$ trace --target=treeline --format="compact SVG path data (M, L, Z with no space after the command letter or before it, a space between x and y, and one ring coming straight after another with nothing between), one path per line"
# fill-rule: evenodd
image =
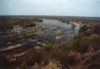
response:
M8 29L9 30L13 28L13 25L19 25L23 27L34 26L35 26L35 22L42 22L42 20L37 18L32 19L24 18L0 18L0 31L5 31L5 33Z

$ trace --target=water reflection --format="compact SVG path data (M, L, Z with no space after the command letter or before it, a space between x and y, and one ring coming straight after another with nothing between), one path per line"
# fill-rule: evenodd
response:
M43 19L43 22L36 25L35 29L39 30L37 31L38 35L39 36L43 38L45 38L50 41L58 40L60 41L63 40L61 41L73 38L74 35L77 31L78 33L79 28L80 30L80 25L79 24L69 23L65 22L67 23L64 23L58 20L48 19ZM75 25L74 29L73 26L73 25Z

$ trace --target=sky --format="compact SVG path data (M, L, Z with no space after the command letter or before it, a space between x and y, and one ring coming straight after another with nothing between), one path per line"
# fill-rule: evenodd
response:
M0 0L0 15L49 15L64 16L81 16L96 17L100 17L100 0Z

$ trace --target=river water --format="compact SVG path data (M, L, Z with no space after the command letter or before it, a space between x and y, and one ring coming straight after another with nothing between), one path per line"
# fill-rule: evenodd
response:
M37 31L39 37L49 40L51 42L58 41L62 41L72 39L77 32L78 34L79 28L80 30L80 25L77 23L73 24L75 23L69 23L65 22L65 23L61 21L52 19L43 19L43 22L36 25L35 29L39 31Z

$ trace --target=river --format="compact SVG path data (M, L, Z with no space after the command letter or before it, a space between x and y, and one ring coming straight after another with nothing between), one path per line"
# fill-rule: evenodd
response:
M71 22L70 23L64 22L58 20L50 19L43 19L43 22L36 25L35 30L36 28L39 37L44 38L52 42L55 40L56 41L62 41L72 39L77 32L78 34L78 32L80 28L80 24Z

